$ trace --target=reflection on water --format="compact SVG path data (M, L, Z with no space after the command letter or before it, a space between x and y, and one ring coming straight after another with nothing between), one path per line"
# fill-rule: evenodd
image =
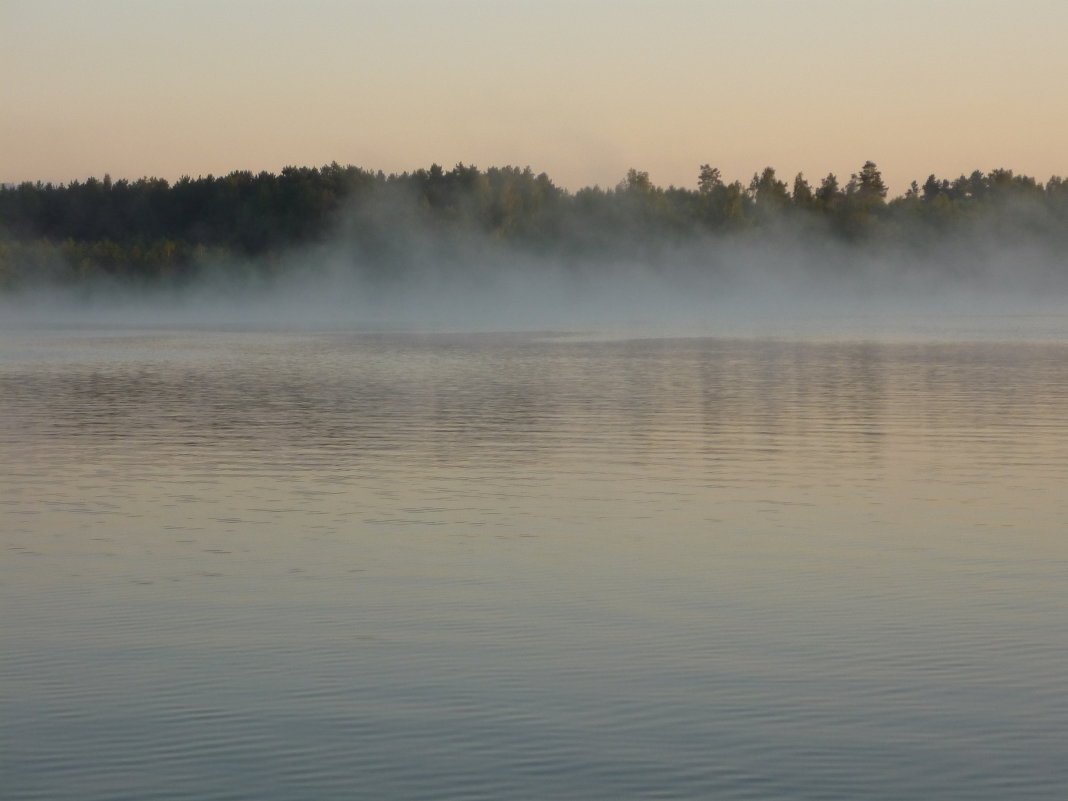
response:
M529 336L158 334L81 337L41 333L8 338L0 358L0 545L2 749L5 793L17 798L832 798L1048 799L1068 788L1062 741L1068 726L1068 549L1063 522L1068 516L1068 347L1058 344L801 342L706 339L595 341Z

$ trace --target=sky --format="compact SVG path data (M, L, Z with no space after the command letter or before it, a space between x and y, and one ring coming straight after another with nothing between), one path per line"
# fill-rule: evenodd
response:
M695 186L701 164L717 165L727 179L748 182L753 173L771 165L788 181L800 170L814 183L831 171L845 179L869 158L877 163L895 195L932 173L945 177L1002 167L1043 180L1068 173L1068 1L1045 0L514 0L0 0L0 182L83 180L90 176L175 178L338 162L392 173L454 163L529 166L567 188L616 185L630 168L645 170L657 185Z

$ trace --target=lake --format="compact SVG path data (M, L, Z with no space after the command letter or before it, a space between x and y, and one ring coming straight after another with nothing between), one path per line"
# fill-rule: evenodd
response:
M0 599L0 783L4 799L968 799L1062 799L1068 785L1068 338L639 338L565 335L41 329L0 333Z

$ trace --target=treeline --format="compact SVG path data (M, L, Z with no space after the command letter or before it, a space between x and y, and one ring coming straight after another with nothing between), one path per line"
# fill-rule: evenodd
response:
M812 184L801 173L788 183L769 166L746 183L724 181L718 168L701 165L696 189L654 186L647 173L632 169L616 187L567 191L556 186L546 174L513 167L481 169L461 164L390 175L335 163L321 168L286 167L279 174L238 171L221 177L182 178L172 184L157 178L112 181L109 176L64 185L28 183L0 188L0 285L13 286L40 281L89 281L100 277L145 282L185 280L208 268L272 270L292 250L328 240L344 244L354 261L374 269L391 269L412 236L423 237L448 251L450 243L469 242L473 236L533 253L572 258L653 257L663 247L727 237L769 237L786 231L856 243L921 249L956 235L992 237L999 240L1038 242L1058 253L1068 247L1068 181L1056 176L1043 183L1002 168L949 179L932 175L891 200L877 165L869 161L845 181L832 174Z

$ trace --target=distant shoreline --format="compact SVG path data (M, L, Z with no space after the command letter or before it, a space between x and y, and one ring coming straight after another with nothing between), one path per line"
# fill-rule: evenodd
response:
M788 183L767 166L747 184L724 182L717 168L701 165L696 189L655 186L645 172L631 169L614 188L589 187L573 192L558 188L549 176L526 167L438 167L390 175L353 166L288 167L277 173L234 172L220 177L112 181L109 177L65 184L26 183L0 186L0 290L40 285L84 285L102 282L144 286L182 285L210 274L261 281L315 263L377 281L406 280L425 271L428 264L448 275L472 274L473 266L527 259L529 270L560 269L598 274L619 273L619 265L720 272L738 248L792 250L803 261L826 260L823 251L891 255L900 262L935 260L959 247L966 259L996 261L997 251L1029 253L1025 260L1042 262L1045 274L1068 275L1068 181L1055 175L1044 183L1006 169L914 182L905 194L890 198L877 166L871 160L842 182L832 173L813 185L800 173Z

